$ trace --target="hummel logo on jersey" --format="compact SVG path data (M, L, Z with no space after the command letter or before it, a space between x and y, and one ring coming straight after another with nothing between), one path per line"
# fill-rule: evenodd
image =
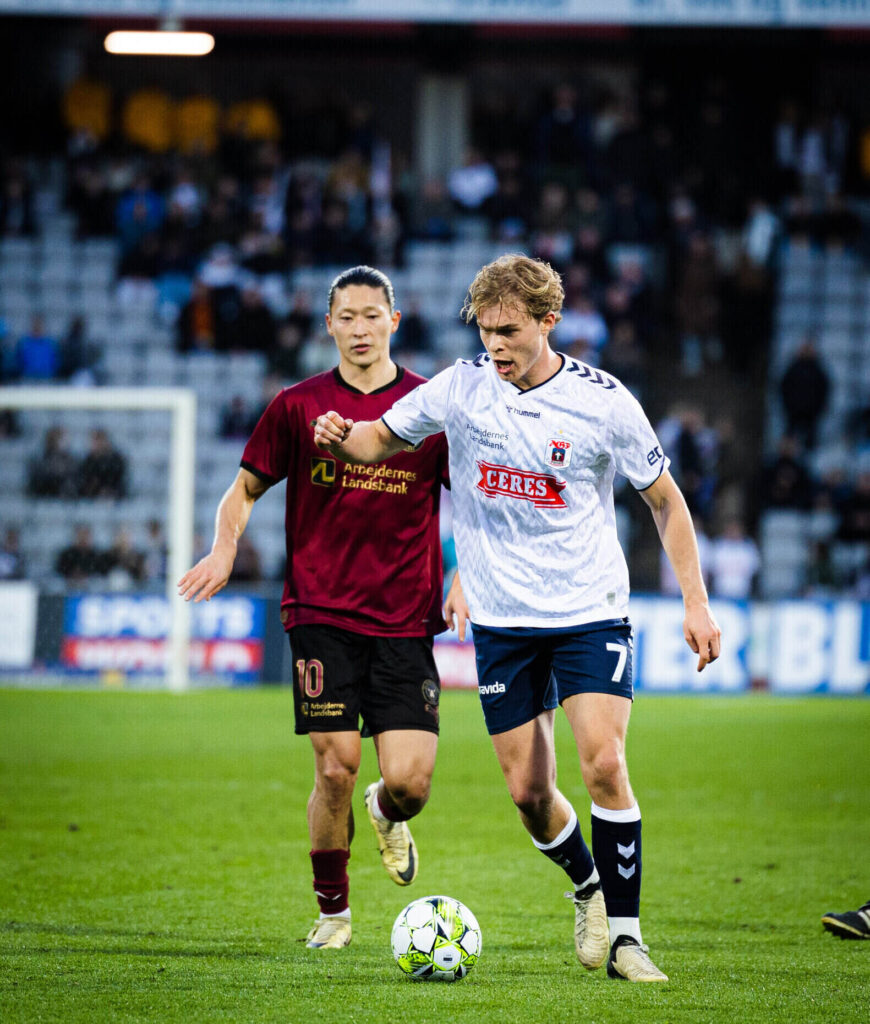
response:
M481 461L477 461L482 476L475 486L489 497L502 495L517 499L529 501L536 507L563 508L566 504L560 493L566 486L565 481L560 481L551 475L540 474Z
M572 372L577 373L580 379L588 379L590 383L601 385L607 390L616 388L616 382L600 372L579 361L571 361L568 367L568 372Z
M480 694L484 695L506 693L506 688L504 684L498 681L488 685L479 685L478 689Z

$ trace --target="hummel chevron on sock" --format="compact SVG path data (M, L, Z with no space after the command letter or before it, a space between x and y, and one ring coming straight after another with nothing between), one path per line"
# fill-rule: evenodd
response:
M609 918L638 918L639 914L641 879L641 816L637 803L632 808L616 810L605 809L593 804L591 809L592 841L595 863L600 874L602 887Z

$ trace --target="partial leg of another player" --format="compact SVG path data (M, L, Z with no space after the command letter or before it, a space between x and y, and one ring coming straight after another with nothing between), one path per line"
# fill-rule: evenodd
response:
M396 729L382 732L374 736L382 777L365 790L365 805L376 836L384 868L395 883L404 886L412 883L416 877L419 865L417 849L406 821L418 814L428 801L437 748L437 734L417 729Z
M524 825L538 849L566 871L575 887L568 895L573 899L575 908L575 950L581 964L589 970L602 966L609 949L607 919L599 877L590 852L583 838L577 815L570 803L556 787L556 766L553 736L554 712L548 709L531 721L512 729L492 735L492 741L510 793Z
M361 743L358 731L328 733L310 732L315 762L315 784L308 803L308 821L315 892L320 909L320 916L307 936L307 945L311 948L334 949L349 945L352 936L347 867L354 828L352 806L352 797L360 765Z
M823 928L842 939L851 939L855 940L870 939L870 900L855 911L848 911L839 913L829 912L822 917Z
M629 698L603 693L578 693L566 698L563 707L571 725L578 751L583 779L592 799L592 843L595 863L600 876L609 924L610 955L607 967L608 976L639 982L666 982L668 977L652 963L642 940L639 918L641 878L641 815L629 782L625 756L625 740L631 707Z

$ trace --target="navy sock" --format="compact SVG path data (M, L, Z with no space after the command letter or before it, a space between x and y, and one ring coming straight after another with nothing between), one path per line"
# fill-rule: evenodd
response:
M637 805L630 809L614 811L601 808L593 804L591 820L592 824L592 841L595 863L599 871L608 917L639 917L641 877L641 825L640 812Z
M532 838L534 845L549 858L564 869L571 879L576 888L588 882L595 869L592 855L582 836L576 813L572 810L571 817L562 832L550 844L543 844Z

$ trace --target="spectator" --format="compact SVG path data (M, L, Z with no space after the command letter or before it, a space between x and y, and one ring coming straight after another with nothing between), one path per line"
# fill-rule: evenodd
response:
M20 530L14 526L7 526L4 533L2 544L0 544L0 580L20 580L26 577L25 561L20 546Z
M42 451L30 464L28 479L28 493L33 497L65 498L74 496L77 491L77 478L78 460L69 447L68 435L63 427L56 426L48 429L44 438Z
M498 161L499 190L490 202L489 213L493 227L493 238L508 243L525 237L532 219L530 204L519 158L511 151Z
M830 389L829 378L819 358L812 336L808 335L797 350L794 358L785 371L780 384L780 391L786 415L786 432L800 441L806 450L812 450L816 445L819 420L826 408Z
M792 98L781 101L778 117L773 127L774 186L778 198L784 198L793 194L797 187L798 148L800 133L800 113L796 103Z
M477 149L471 148L466 152L462 165L452 170L448 177L448 188L449 194L460 213L467 215L481 214L485 212L487 203L498 191L498 179L494 168Z
M131 188L122 195L116 207L116 229L125 253L135 248L145 236L158 231L163 223L165 216L166 204L164 199L153 187L148 174L139 174Z
M32 236L36 229L34 214L32 189L24 171L13 164L7 171L0 186L0 236Z
M642 400L648 380L648 370L646 354L638 341L636 328L632 320L625 318L614 322L607 345L602 354L602 367L620 380L638 400Z
M104 576L107 568L106 556L94 546L91 528L84 524L77 524L74 529L72 542L58 553L55 565L57 573L69 582L74 583L84 582L96 576Z
M340 199L330 199L324 206L320 222L315 225L311 238L312 254L315 261L323 265L359 264L368 262L371 254L370 244L363 229L354 228L347 204Z
M77 384L94 385L96 381L92 370L93 354L88 342L85 318L81 314L73 317L60 345L60 374L64 379Z
M224 409L222 413L219 434L221 438L247 440L256 424L256 417L248 408L244 398L240 395L235 395Z
M588 294L578 294L562 312L562 319L558 324L555 336L559 345L564 347L572 356L598 365L600 351L608 339L608 329L604 318Z
M126 476L127 470L126 459L112 444L106 431L100 427L91 431L90 449L80 464L78 472L78 495L87 498L107 498L118 499L126 496Z
M112 544L105 554L105 568L111 590L127 590L135 583L145 579L145 558L143 553L134 547L132 537L128 528L122 526L116 531Z
M648 242L652 236L654 228L653 217L647 203L630 181L623 181L616 186L610 206L608 232L611 240L617 243L640 244Z
M445 182L440 178L430 178L424 182L413 208L412 233L416 238L434 241L450 241L453 236L453 222L454 208Z
M261 291L251 284L247 284L241 290L240 305L232 333L227 339L230 349L268 353L274 348L276 337L276 321L265 303Z
M303 343L313 331L315 317L312 311L310 293L304 289L299 289L294 292L291 309L286 318L286 322L292 324L297 327Z
M780 440L776 456L762 467L760 484L757 490L763 507L782 508L804 510L809 509L812 498L812 484L808 473L800 457L800 449L798 444L793 438L786 436Z
M168 549L162 525L158 519L150 519L146 524L146 539L143 554L144 578L148 581L162 581L166 579Z
M703 413L698 407L688 406L681 410L673 451L675 476L679 483L691 512L705 519L709 517L716 485L715 466L716 437L714 432L706 426Z
M297 324L288 318L278 326L275 346L268 352L269 372L277 375L284 380L295 380L299 378L299 358L305 340Z
M720 325L719 272L715 252L709 235L701 230L691 234L678 276L676 300L677 323L681 341L683 374L688 377L697 376L702 372L706 361L718 362L721 357Z
M15 352L14 363L14 375L24 381L47 380L55 379L59 373L61 364L59 343L55 338L46 332L44 319L41 315L34 315L31 320L29 331L19 339Z
M107 174L104 168L91 161L77 163L71 170L71 182L69 187L68 204L77 216L77 237L81 239L112 236L114 229L113 201Z
M17 415L15 410L7 409L0 409L0 440L17 437L20 436L21 431ZM0 376L1 381L3 376Z
M761 564L760 555L754 540L747 535L741 520L731 519L725 523L721 535L712 542L710 562L711 592L715 596L737 599L748 599L751 595L754 581Z
M544 175L571 182L582 181L588 174L589 155L591 150L591 124L589 114L581 104L577 88L569 82L562 82L554 88L547 108L538 119L534 129L536 162Z
M816 539L811 544L806 574L803 596L821 599L830 599L838 595L847 581L832 555L830 542L824 539Z
M232 578L233 582L260 582L263 578L260 554L250 538L244 534L238 539L236 559L233 565Z
M7 378L14 377L14 364L15 354L12 345L12 338L7 320L0 313L0 383L5 382Z
M161 256L160 239L156 232L148 232L123 254L118 269L117 300L123 308L137 307L150 309L155 306L158 293L155 281L160 269Z
M431 345L429 326L425 318L421 313L419 300L415 296L411 296L401 318L398 332L394 343L394 347L404 353L424 353L430 351Z
M210 289L200 280L194 281L191 297L183 307L177 321L176 346L179 352L195 352L210 351L215 348L216 336L216 316Z
M870 542L870 471L864 470L858 476L852 494L843 501L840 510L840 522L837 535L840 540L851 542Z

